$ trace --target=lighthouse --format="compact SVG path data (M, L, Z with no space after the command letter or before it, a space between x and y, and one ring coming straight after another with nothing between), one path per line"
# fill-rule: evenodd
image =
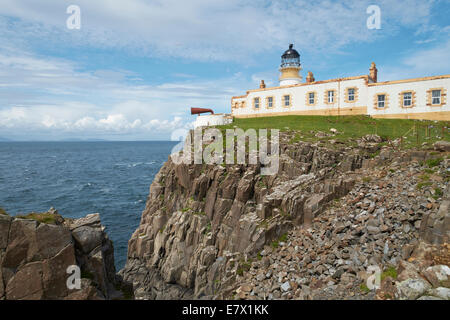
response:
M284 52L284 53L281 57L281 62L280 69L281 75L279 79L280 81L280 86L285 86L299 84L302 82L302 76L299 74L302 69L300 62L300 54L293 48L293 44L290 44L288 50Z

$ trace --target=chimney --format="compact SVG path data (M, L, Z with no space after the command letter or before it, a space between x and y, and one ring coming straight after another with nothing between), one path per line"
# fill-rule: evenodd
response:
M260 90L261 89L267 88L266 87L264 80L261 80L260 86Z
M306 83L310 83L315 82L315 79L313 73L310 71L309 71L306 78Z
M376 67L376 65L373 61L371 65L371 66L369 70L370 70L370 72L369 76L371 80L375 83L377 82L377 75L378 71Z

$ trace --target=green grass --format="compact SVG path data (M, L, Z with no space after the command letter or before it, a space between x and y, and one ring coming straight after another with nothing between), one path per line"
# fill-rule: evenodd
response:
M6 211L2 208L0 208L0 215L8 215Z
M279 247L279 243L282 242L286 242L288 237L288 234L287 233L283 233L285 234L281 235L279 239L272 242L271 245L274 249L278 248Z
M251 267L251 263L252 261L251 259L246 262L243 260L242 259L236 271L239 276L242 276L244 272L249 271Z
M362 283L360 286L360 290L365 293L369 293L370 291L370 290L365 283Z
M422 183L418 183L416 188L418 189L416 190L421 190L425 187L427 186L431 186L433 184L430 182L420 182Z
M267 219L262 220L260 223L259 223L257 227L259 228L266 229L267 229L267 228L269 224L269 220Z
M426 163L430 168L438 166L443 160L443 158L437 158L433 159L430 159L426 161Z
M437 200L439 198L443 196L443 192L442 189L441 189L438 187L434 189L434 193L433 198Z
M418 178L422 181L428 181L430 180L430 176L427 174L422 174L424 175L420 175Z
M397 271L394 266L389 266L381 275L381 281L383 281L386 277L390 277L395 280L396 278L397 280Z
M50 224L55 224L56 221L55 220L56 216L53 214L45 212L46 213L32 213L25 215L17 215L16 218L25 219L29 219L37 221L41 223Z
M300 131L293 140L292 142L301 140L314 142L318 140L325 141L333 139L339 141L347 143L349 138L354 139L359 138L368 134L377 134L386 140L394 140L404 136L402 147L407 148L419 147L424 142L430 144L440 140L450 140L450 133L448 129L450 122L443 122L425 121L401 119L374 119L365 115L355 116L287 116L235 119L233 123L225 126L217 126L222 130L229 129L233 129L235 126L244 130L251 129L278 129L281 131L287 131L291 130ZM339 133L335 136L320 138L314 137L318 130L329 133L331 128L337 129ZM429 130L425 129L427 125L430 126Z

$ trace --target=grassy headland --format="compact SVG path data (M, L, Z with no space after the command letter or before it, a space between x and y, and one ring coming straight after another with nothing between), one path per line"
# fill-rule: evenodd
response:
M450 122L446 121L430 121L399 119L375 119L368 116L360 115L362 116L284 116L270 117L248 118L242 119L236 118L232 124L217 127L222 130L229 129L236 127L245 130L252 128L256 130L261 129L280 129L280 131L296 131L296 135L293 142L298 141L308 141L310 142L334 140L341 143L347 144L351 141L359 138L368 134L376 134L387 141L401 138L402 142L401 145L404 149L421 147L425 142L428 147L437 141L442 140L450 141ZM338 132L336 135L324 137L316 134L320 131L329 134L334 127Z

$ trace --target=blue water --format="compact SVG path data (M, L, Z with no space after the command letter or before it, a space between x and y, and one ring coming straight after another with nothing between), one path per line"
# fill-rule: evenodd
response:
M175 142L155 142L10 142L0 143L0 206L12 215L23 213L47 211L50 207L54 207L65 217L78 218L90 213L100 213L103 225L107 226L107 231L114 244L116 267L118 271L126 263L127 243L129 238L139 224L141 215L149 192L149 187L154 177L168 157Z

